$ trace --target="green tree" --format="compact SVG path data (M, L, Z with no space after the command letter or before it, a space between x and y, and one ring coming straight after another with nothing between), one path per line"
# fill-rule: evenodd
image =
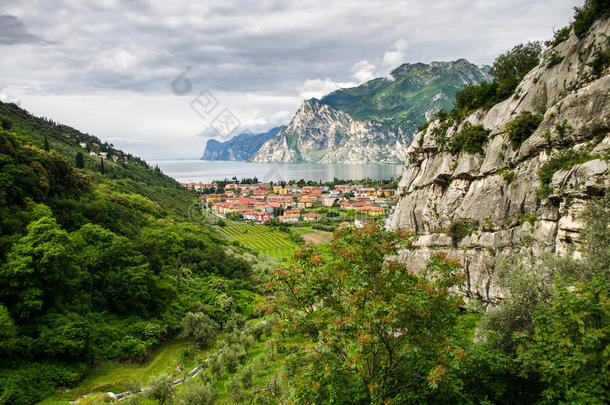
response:
M0 268L0 284L3 288L0 292L0 296L16 319L25 320L39 313L45 308L58 308L68 303L73 296L74 289L77 285L79 272L70 240L67 232L61 229L54 218L45 216L28 224L26 235L13 245L7 256L7 260Z
M214 339L218 326L213 320L203 313L191 313L186 314L182 321L182 334L187 338L200 347L203 347L207 345Z
M161 376L157 377L153 377L148 384L144 389L144 395L148 398L153 399L158 401L160 405L170 402L174 395L174 390L172 384L172 380L171 376Z
M50 150L50 148L47 136L45 134L44 139L44 145L43 147L46 152L49 152Z
M523 77L539 63L542 46L538 41L518 45L514 47L509 51L499 56L494 62L490 70L490 73L498 84L498 94L502 100L511 95Z
M412 274L401 264L386 259L396 254L398 246L408 245L410 240L403 235L382 231L372 225L361 230L345 229L335 233L328 256L312 246L302 248L285 269L278 270L268 286L275 293L270 309L278 313L278 329L281 336L311 343L296 350L290 361L296 362L295 391L296 402L340 403L427 402L439 397L450 403L459 389L453 382L454 368L463 350L452 343L455 323L463 299L449 292L462 284L462 276L456 263L442 256L433 256L426 269L418 275Z
M191 378L184 382L184 383L179 392L176 399L176 403L179 405L211 405L215 403L216 393L212 384L204 383L200 381L193 381Z
M76 155L75 160L75 166L80 169L82 169L85 167L84 158L82 152L78 152Z

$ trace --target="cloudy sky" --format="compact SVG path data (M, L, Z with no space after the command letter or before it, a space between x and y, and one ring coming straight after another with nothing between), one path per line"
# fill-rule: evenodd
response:
M383 75L402 63L445 61L465 58L476 64L490 64L496 56L520 42L547 39L570 20L573 7L582 4L582 0L346 0L257 0L214 1L208 0L128 0L64 0L0 0L0 100L15 102L37 115L44 115L100 137L147 159L166 158L195 158L202 154L206 140L212 137L221 140L232 119L239 127L236 132L264 130L289 121L303 99L320 96L337 88L355 85ZM209 127L218 115L225 126L218 127L222 136Z

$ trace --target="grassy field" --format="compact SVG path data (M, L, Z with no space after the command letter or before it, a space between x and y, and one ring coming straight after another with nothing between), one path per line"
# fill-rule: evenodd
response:
M168 342L158 347L151 355L148 361L141 364L117 364L111 361L94 368L77 387L70 390L57 391L53 396L44 400L40 404L47 405L66 404L86 394L111 392L118 393L126 391L137 382L145 383L153 376L177 374L177 366L179 362L180 350L187 347L187 342ZM195 360L186 361L185 370L194 368L196 364Z
M221 234L232 240L237 241L261 254L267 255L279 259L288 257L297 249L297 245L293 242L289 240L289 235L285 233L273 229L268 226L228 220L223 220L227 226L217 228Z

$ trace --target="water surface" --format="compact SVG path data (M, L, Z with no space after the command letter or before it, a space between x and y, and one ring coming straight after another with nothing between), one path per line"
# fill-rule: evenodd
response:
M353 180L368 178L379 180L385 180L398 177L402 174L403 166L395 164L331 164L309 163L255 163L239 161L213 161L191 160L156 160L147 162L152 165L158 165L164 173L181 182L202 182L206 183L216 180L230 179L235 176L239 179L257 177L261 182L299 180L330 181L334 178Z

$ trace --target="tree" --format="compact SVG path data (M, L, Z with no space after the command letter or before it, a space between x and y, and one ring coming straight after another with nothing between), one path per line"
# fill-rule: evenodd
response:
M196 382L191 379L187 379L181 388L177 396L177 404L182 405L210 405L214 404L216 397L216 393L212 384L209 384L198 381Z
M100 157L100 171L103 176L104 172L105 174L104 161L103 157Z
M44 150L47 152L51 151L50 150L50 148L47 136L45 134L44 139Z
M66 231L62 230L52 217L45 216L28 224L27 233L14 244L7 256L6 261L0 268L0 297L15 319L26 320L35 315L39 314L44 308L61 307L67 303L72 297L73 290L78 283L77 275L78 270L71 242Z
M542 46L538 41L517 45L507 52L498 56L491 67L490 72L498 86L497 92L501 100L511 95L521 80L525 75L539 63Z
M82 169L85 167L84 158L82 152L78 152L76 155L75 162L75 166L80 169Z
M166 403L171 400L174 395L171 376L161 376L157 377L153 377L145 388L144 391L144 395L148 398L158 400L160 405L164 405Z
M209 344L215 336L218 326L213 320L203 313L193 313L191 312L186 314L182 321L182 333L184 337L191 339L192 342L200 347L203 347Z
M5 130L9 131L12 127L12 123L8 118L4 117L3 117L1 118L0 119L0 126Z
M442 256L432 257L425 271L417 275L410 273L403 265L386 259L396 254L398 246L407 247L411 242L405 235L382 231L373 224L361 230L349 229L339 230L334 236L328 256L312 246L302 247L285 269L278 270L268 286L275 294L269 308L278 314L277 329L282 337L312 342L296 351L289 361L294 362L296 402L340 403L425 402L439 396L450 402L457 389L450 376L463 350L452 343L456 318L463 300L449 291L462 285L462 276L456 263Z

